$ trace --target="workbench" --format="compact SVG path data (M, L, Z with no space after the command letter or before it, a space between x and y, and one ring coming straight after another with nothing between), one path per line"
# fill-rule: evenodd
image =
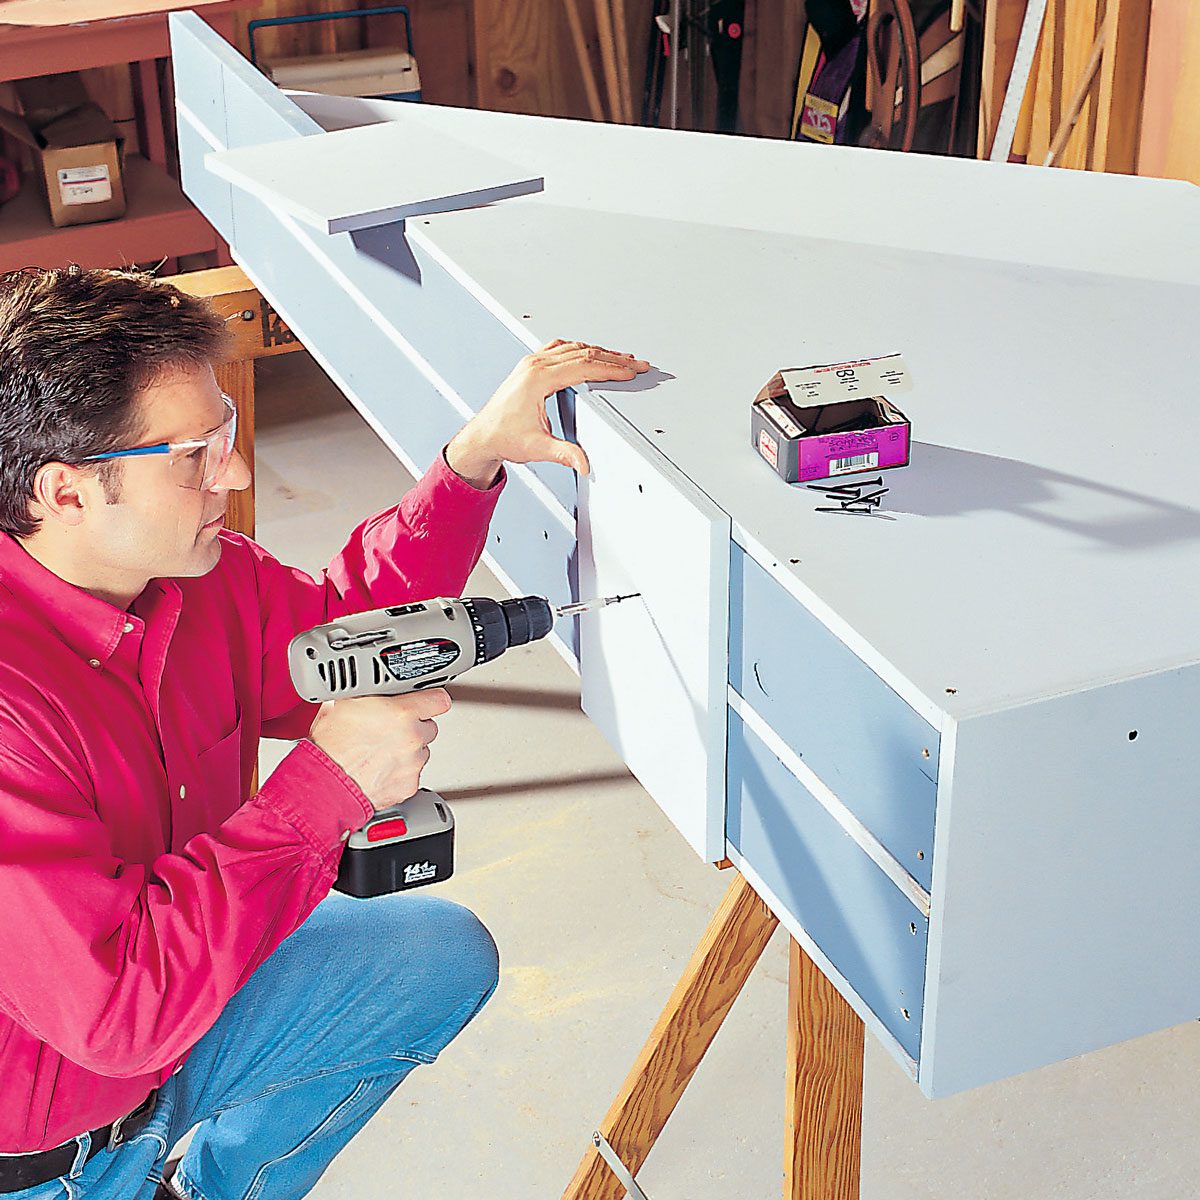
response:
M633 351L656 364L650 376L564 395L550 405L553 428L585 445L594 469L586 480L550 463L514 468L491 530L486 560L507 587L562 602L603 591L640 591L645 600L582 619L556 646L580 670L583 706L699 855L737 868L727 901L601 1134L634 1171L665 1116L645 1112L663 1056L676 1055L678 1093L777 919L793 937L793 1021L788 1194L856 1196L862 1031L868 1029L933 1099L1191 1019L1200 1013L1200 967L1191 920L1200 900L1200 793L1189 753L1200 705L1200 515L1190 457L1200 438L1189 334L1200 318L1200 192L1186 184L278 92L192 16L172 18L183 184L263 294L406 467L420 472L528 350L561 335ZM877 518L818 513L819 495L781 482L749 446L749 401L777 369L902 351L915 386L903 400L917 442ZM447 153L496 154L545 176L544 191L470 209L322 232L309 210L373 171L336 133L380 125L446 139ZM593 1149L568 1196L621 1195ZM284 169L300 145L309 176L304 217Z

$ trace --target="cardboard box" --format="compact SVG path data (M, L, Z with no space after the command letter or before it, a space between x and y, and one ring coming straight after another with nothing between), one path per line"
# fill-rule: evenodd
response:
M121 170L122 140L104 111L89 100L77 73L23 80L16 85L23 111L21 115L0 109L0 127L34 151L52 223L59 227L108 220L124 215L126 204Z
M374 48L331 54L286 58L262 67L265 74L280 88L333 95L413 101L421 101L421 84L415 58L409 53L386 48Z
M795 483L904 466L910 461L911 424L906 416L885 396L837 396L819 403L803 403L789 387L788 372L778 372L758 394L751 408L751 442L757 452L786 482Z

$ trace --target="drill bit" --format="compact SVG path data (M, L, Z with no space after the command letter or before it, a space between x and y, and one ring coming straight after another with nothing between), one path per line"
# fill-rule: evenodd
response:
M612 604L639 597L640 593L602 597L587 601L572 603L555 607L555 617L573 616L599 609Z

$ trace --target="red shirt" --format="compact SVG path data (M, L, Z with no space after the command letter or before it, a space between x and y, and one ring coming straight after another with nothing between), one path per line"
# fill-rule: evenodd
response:
M480 492L454 475L441 458L397 506L362 523L319 581L281 564L245 536L223 531L220 563L203 578L152 581L126 612L67 583L35 561L14 538L0 533L0 1153L46 1149L130 1111L175 1069L258 965L303 921L332 886L345 832L362 826L373 811L359 788L310 741L300 741L255 795L248 794L260 737L305 739L317 707L299 701L290 681L285 648L296 633L345 613L440 595L458 595L480 554L501 485Z

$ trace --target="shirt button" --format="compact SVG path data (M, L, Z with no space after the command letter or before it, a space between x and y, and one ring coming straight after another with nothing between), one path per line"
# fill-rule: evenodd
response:
M93 658L89 660L89 665L93 668L100 668L101 664L100 660Z
M181 785L179 789L179 796L180 800L186 799L186 785Z
M124 623L123 632L126 634L133 632L134 628L134 624L128 621Z

